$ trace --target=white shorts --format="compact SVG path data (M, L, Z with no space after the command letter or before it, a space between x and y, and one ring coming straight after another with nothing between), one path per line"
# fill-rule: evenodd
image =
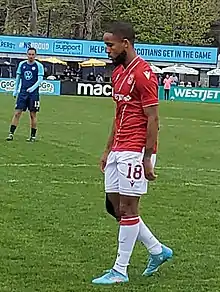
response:
M144 173L143 162L142 164L143 158L143 153L137 152L125 151L119 152L115 151L115 152L111 151L108 156L107 163L105 169L105 193L119 193L120 195L135 196L140 196L143 194L147 193L148 182L145 177ZM156 159L156 154L152 154L152 163L155 167Z

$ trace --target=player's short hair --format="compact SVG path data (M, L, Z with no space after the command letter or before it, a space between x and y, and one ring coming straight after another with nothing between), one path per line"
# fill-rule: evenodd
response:
M135 32L133 27L131 23L130 22L120 21L115 21L111 23L110 23L107 28L106 32L112 33L114 35L119 37L123 39L128 39L131 44L134 45L135 39Z
M29 47L31 48L28 48L27 52L30 52L28 51L33 50L35 53L36 55L37 52L35 48L33 47Z

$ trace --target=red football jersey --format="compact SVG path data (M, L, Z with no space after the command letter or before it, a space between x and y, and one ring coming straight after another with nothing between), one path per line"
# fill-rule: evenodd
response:
M115 68L112 75L113 93L113 98L116 103L116 111L115 122L116 126L113 146L112 151L129 151L142 152L143 148L146 144L147 124L147 118L142 108L158 104L158 83L156 75L152 71L148 63L146 62L138 56L125 68L121 65ZM155 154L157 146L155 145Z

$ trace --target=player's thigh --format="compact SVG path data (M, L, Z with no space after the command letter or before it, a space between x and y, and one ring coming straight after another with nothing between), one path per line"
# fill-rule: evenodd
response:
M143 159L143 153L127 151L126 151L119 153L117 159L118 165L117 163L119 178L119 191L120 195L131 196L136 196L138 197L147 192L147 181L144 174Z
M14 114L14 118L15 118L19 119L22 114L23 110L21 109L15 109Z
M16 101L15 110L18 111L26 111L26 110L28 106L28 98L27 94L23 93L19 93L19 94Z
M30 112L39 112L40 110L40 103L39 94L35 93L33 93L29 95L29 99L28 108Z
M110 152L108 156L106 166L104 170L105 182L105 193L110 194L114 193L118 193L119 191L118 172L117 167L116 156L115 152Z

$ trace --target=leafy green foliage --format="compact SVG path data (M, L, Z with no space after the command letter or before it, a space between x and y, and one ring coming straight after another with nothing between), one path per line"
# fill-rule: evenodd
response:
M134 23L137 33L137 40L152 43L169 43L192 44L200 45L201 44L209 43L210 40L206 38L207 33L209 32L211 23L218 18L218 10L216 9L217 1L215 0L177 0L173 1L155 0L139 0L133 1L130 0L126 1L122 1L118 7L121 9L116 9L116 16L125 20L129 20Z

